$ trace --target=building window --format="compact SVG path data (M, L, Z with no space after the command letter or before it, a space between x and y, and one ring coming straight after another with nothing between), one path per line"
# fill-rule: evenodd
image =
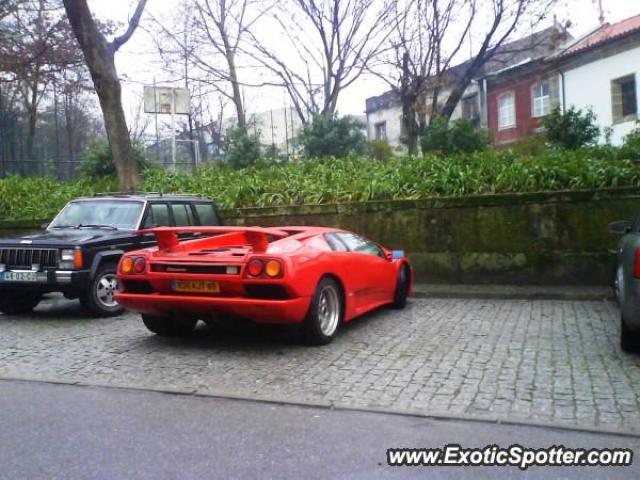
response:
M636 83L635 75L634 74L616 79L611 82L612 111L613 117L613 123L620 123L637 119L637 106Z
M462 114L463 118L469 119L474 125L478 125L480 117L479 113L478 94L473 95L462 99Z
M386 141L387 139L386 128L386 121L381 122L377 123L374 126L374 138L377 140L381 140Z
M513 92L503 94L498 97L498 129L504 129L516 126L515 113L515 97Z
M546 116L550 112L551 100L551 90L548 82L542 82L533 86L532 91L532 117L536 118Z

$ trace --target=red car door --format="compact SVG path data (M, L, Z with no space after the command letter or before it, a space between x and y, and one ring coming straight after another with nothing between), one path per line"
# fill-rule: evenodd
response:
M338 233L337 237L346 245L349 251L346 255L348 266L347 273L354 288L355 303L358 310L366 310L382 303L386 303L392 300L396 279L395 265L385 256L384 250L377 244L351 233Z

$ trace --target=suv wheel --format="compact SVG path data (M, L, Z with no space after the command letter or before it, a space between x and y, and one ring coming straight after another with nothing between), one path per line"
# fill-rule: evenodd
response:
M32 311L40 302L42 298L42 294L37 293L12 290L4 290L0 292L0 312L9 315L23 314Z
M91 312L95 316L102 317L120 315L124 309L115 301L115 294L118 290L118 285L116 275L116 265L112 263L100 265L95 275L90 281L88 287L80 296L80 302L84 308Z

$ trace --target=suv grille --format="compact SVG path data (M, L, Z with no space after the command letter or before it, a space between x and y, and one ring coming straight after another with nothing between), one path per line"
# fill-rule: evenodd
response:
M58 249L17 248L0 248L0 264L4 264L8 268L26 268L31 269L33 264L38 264L42 267L56 267L58 259Z

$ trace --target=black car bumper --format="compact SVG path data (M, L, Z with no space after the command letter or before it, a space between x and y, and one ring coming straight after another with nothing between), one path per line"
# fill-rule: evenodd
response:
M88 283L90 276L90 270L76 270L72 271L51 269L44 272L35 272L35 275L30 275L28 280L24 279L17 281L13 279L6 279L5 272L0 272L0 290L17 290L15 289L47 292L51 292L62 291L60 292L82 290Z

